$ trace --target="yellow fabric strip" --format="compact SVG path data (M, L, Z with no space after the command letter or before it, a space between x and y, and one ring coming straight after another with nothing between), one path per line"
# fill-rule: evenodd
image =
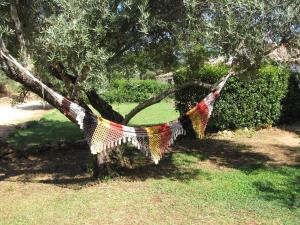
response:
M189 117L192 123L193 128L196 133L198 138L203 138L204 136L204 130L201 118L201 115L196 111L192 112L194 113L189 114Z
M146 130L148 135L149 143L149 148L153 161L157 164L159 161L161 157L160 151L161 141L161 137L158 131L160 130L156 127L147 127Z

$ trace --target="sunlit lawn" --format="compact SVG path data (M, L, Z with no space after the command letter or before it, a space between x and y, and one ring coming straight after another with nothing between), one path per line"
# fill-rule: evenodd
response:
M151 106L142 111L133 118L130 122L130 124L138 125L143 124L148 124L163 123L178 118L179 114L174 108L174 103L172 102L161 102L159 103ZM118 111L122 114L124 115L130 111L130 110L136 106L136 104L134 103L128 103L126 104L114 104L113 108Z

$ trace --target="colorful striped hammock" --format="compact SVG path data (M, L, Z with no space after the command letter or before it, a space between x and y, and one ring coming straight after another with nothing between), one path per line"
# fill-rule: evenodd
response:
M157 164L169 147L179 135L185 134L187 129L190 127L194 130L198 138L202 138L210 116L212 112L214 103L220 92L231 74L228 74L217 86L214 91L209 94L201 101L184 115L177 120L162 124L146 127L132 127L119 124L113 122L92 114L76 104L64 99L63 102L65 113L76 120L81 130L82 129L92 154L99 154L103 156L103 158L107 157L108 151L124 143L130 143L145 152L146 155L151 156L152 160Z
M231 72L220 81L216 86L214 90L210 93L201 101L184 115L177 120L162 124L146 127L132 127L118 124L95 115L77 104L67 99L50 88L48 87L35 77L11 56L4 56L16 65L21 70L37 83L42 86L43 89L53 96L63 109L66 115L67 116L77 122L80 128L83 132L92 154L99 154L103 159L108 158L108 152L123 143L130 143L144 152L147 156L151 156L152 160L157 164L169 147L179 135L185 134L189 127L193 129L198 137L201 138L204 136L204 132L213 109L214 103L228 79L232 74Z

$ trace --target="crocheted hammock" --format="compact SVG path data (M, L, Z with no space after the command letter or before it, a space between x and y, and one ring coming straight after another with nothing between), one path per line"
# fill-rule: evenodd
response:
M187 129L192 128L198 137L202 138L210 116L212 112L215 101L219 95L227 80L232 74L230 73L219 82L213 91L209 93L206 97L184 115L178 119L170 122L153 126L143 127L134 127L118 124L93 114L77 104L67 99L50 88L48 87L35 77L11 56L6 57L33 80L41 85L43 89L53 96L62 108L67 116L77 122L80 128L83 132L92 154L100 154L102 159L107 159L109 151L123 143L131 143L137 148L143 151L147 156L151 156L152 160L157 164L169 147L179 135L185 134Z

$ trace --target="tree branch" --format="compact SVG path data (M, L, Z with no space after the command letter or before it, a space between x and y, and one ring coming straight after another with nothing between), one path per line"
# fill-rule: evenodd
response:
M117 123L121 123L123 120L123 116L119 113L113 109L111 105L100 97L95 90L91 90L91 91L86 92L86 94L88 98L90 103L104 118L112 121Z
M64 66L61 64L63 63L59 63L55 66L57 66L57 70L59 75L60 75L61 80L64 82L67 92L70 98L71 94L72 96L72 91L74 87L75 83L74 85L75 81L74 83L70 78L71 76L68 75L65 70Z
M55 66L52 65L48 66L48 70L50 71L51 75L52 75L59 80L63 81L62 76L61 74L64 69L63 65L60 63L59 63ZM64 72L64 76L66 76L69 81L70 79L70 81L72 84L75 83L76 79L77 78L69 74L65 73Z
M123 119L123 116L119 113L113 109L111 105L99 96L95 90L90 90L92 91L86 91L85 93L88 98L90 104L106 119L110 120L114 122L121 123ZM51 66L50 65L50 70L52 75L57 78L57 79L62 80L61 74L61 70L55 67ZM72 83L73 85L76 81L76 78L68 73L64 73L64 76L68 78ZM63 65L61 65L62 70L63 69Z
M14 64L6 58L3 56L2 52L8 55L9 53L5 46L5 45L1 37L0 38L0 63L1 67L7 76L12 79L20 83L26 87L31 91L39 96L45 100L50 104L56 108L62 113L64 113L64 111L60 104L51 94L44 90L42 86L36 81L29 78L24 72L17 69L16 68ZM73 118L67 117L73 122Z
M213 85L205 83L202 82L198 80L193 80L195 81L189 81L178 86L173 87L169 89L154 97L150 98L143 102L139 104L127 114L122 122L122 124L126 125L135 115L144 109L154 104L158 103L165 98L170 95L181 89L191 86L196 85L196 86L200 86L205 88L210 89L214 86Z
M29 59L29 56L27 52L26 44L24 34L22 27L21 22L19 18L16 5L16 1L15 0L11 0L10 3L10 12L11 18L14 24L16 36L18 40L20 47L22 60L25 62Z
M80 89L80 84L87 78L88 74L91 68L89 67L91 66L85 65L81 71L80 75L77 78L74 84L73 89L71 93L70 99L75 99L77 96Z

